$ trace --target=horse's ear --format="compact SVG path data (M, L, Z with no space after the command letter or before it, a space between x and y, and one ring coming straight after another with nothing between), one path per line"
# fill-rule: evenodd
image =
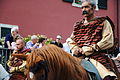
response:
M11 55L20 59L26 60L28 56L29 55L21 54L13 54Z

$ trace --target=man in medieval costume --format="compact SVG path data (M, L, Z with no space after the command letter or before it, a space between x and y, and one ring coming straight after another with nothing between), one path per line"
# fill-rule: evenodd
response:
M9 70L12 75L10 78L10 80L25 80L26 79L26 75L25 77L24 72L26 63L27 62L21 59L16 58L18 57L11 56L10 57L7 64L8 64L8 65L10 69L11 70ZM23 40L22 39L18 39L17 41L16 39L16 46L17 48L18 49L14 50L12 54L26 54L26 55L30 53L28 52L32 51L30 49L26 49L25 46L25 44Z
M82 21L76 22L76 24L74 26L74 30L70 38L71 38L71 41L69 43L73 55L78 57L83 56L89 60L97 69L100 75L103 80L113 80L117 77L115 73L114 66L110 58L106 55L107 53L107 49L113 47L114 43L114 39L113 35L112 26L108 17L99 17L95 16L94 11L95 13L95 8L96 8L95 4L93 0L88 0L90 1L84 1L82 4L82 8L81 6L82 12L83 17L84 15L84 19Z

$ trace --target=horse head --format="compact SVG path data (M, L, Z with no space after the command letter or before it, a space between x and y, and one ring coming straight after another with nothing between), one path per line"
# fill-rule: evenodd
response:
M48 76L48 70L47 61L46 61L40 56L36 56L38 57L33 58L31 54L27 55L23 54L12 54L12 56L16 57L23 60L26 60L27 63L25 67L25 75L26 75L28 80L47 80Z
M48 70L47 61L43 60L41 60L37 62L36 61L34 65L28 66L26 65L27 78L31 80L47 80L48 76Z

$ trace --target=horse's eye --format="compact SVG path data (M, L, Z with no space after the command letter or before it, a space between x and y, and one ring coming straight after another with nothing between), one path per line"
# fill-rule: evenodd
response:
M43 78L45 78L45 75L43 74L40 76Z

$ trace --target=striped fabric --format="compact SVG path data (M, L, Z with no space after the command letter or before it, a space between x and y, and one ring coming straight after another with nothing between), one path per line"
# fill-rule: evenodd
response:
M104 25L103 22L105 19L104 17L100 18L95 18L97 19L91 22L87 25L84 25L83 22L84 20L76 24L74 30L74 34L73 32L74 36L73 40L77 43L79 47L82 47L86 45L96 44L98 42L102 39L102 30Z
M90 22L88 23L90 24L86 25L83 24L84 20L84 18L81 22L77 22L75 26L74 25L74 30L73 35L74 35L73 39L77 44L78 46L82 48L83 46L95 44L101 40L102 38L102 30L104 25L103 23L106 19L106 17L100 17L98 18L97 18ZM99 52L94 52L98 54L90 55L90 57L96 60L102 64L108 69L112 71L113 71L113 66L111 60L106 56L104 55L108 52L106 51L97 51Z
M104 52L96 52L96 54L91 56L91 58L92 58L104 65L108 70L115 72L114 68L115 66L110 58L106 55L104 55L108 52L106 51L102 51Z

